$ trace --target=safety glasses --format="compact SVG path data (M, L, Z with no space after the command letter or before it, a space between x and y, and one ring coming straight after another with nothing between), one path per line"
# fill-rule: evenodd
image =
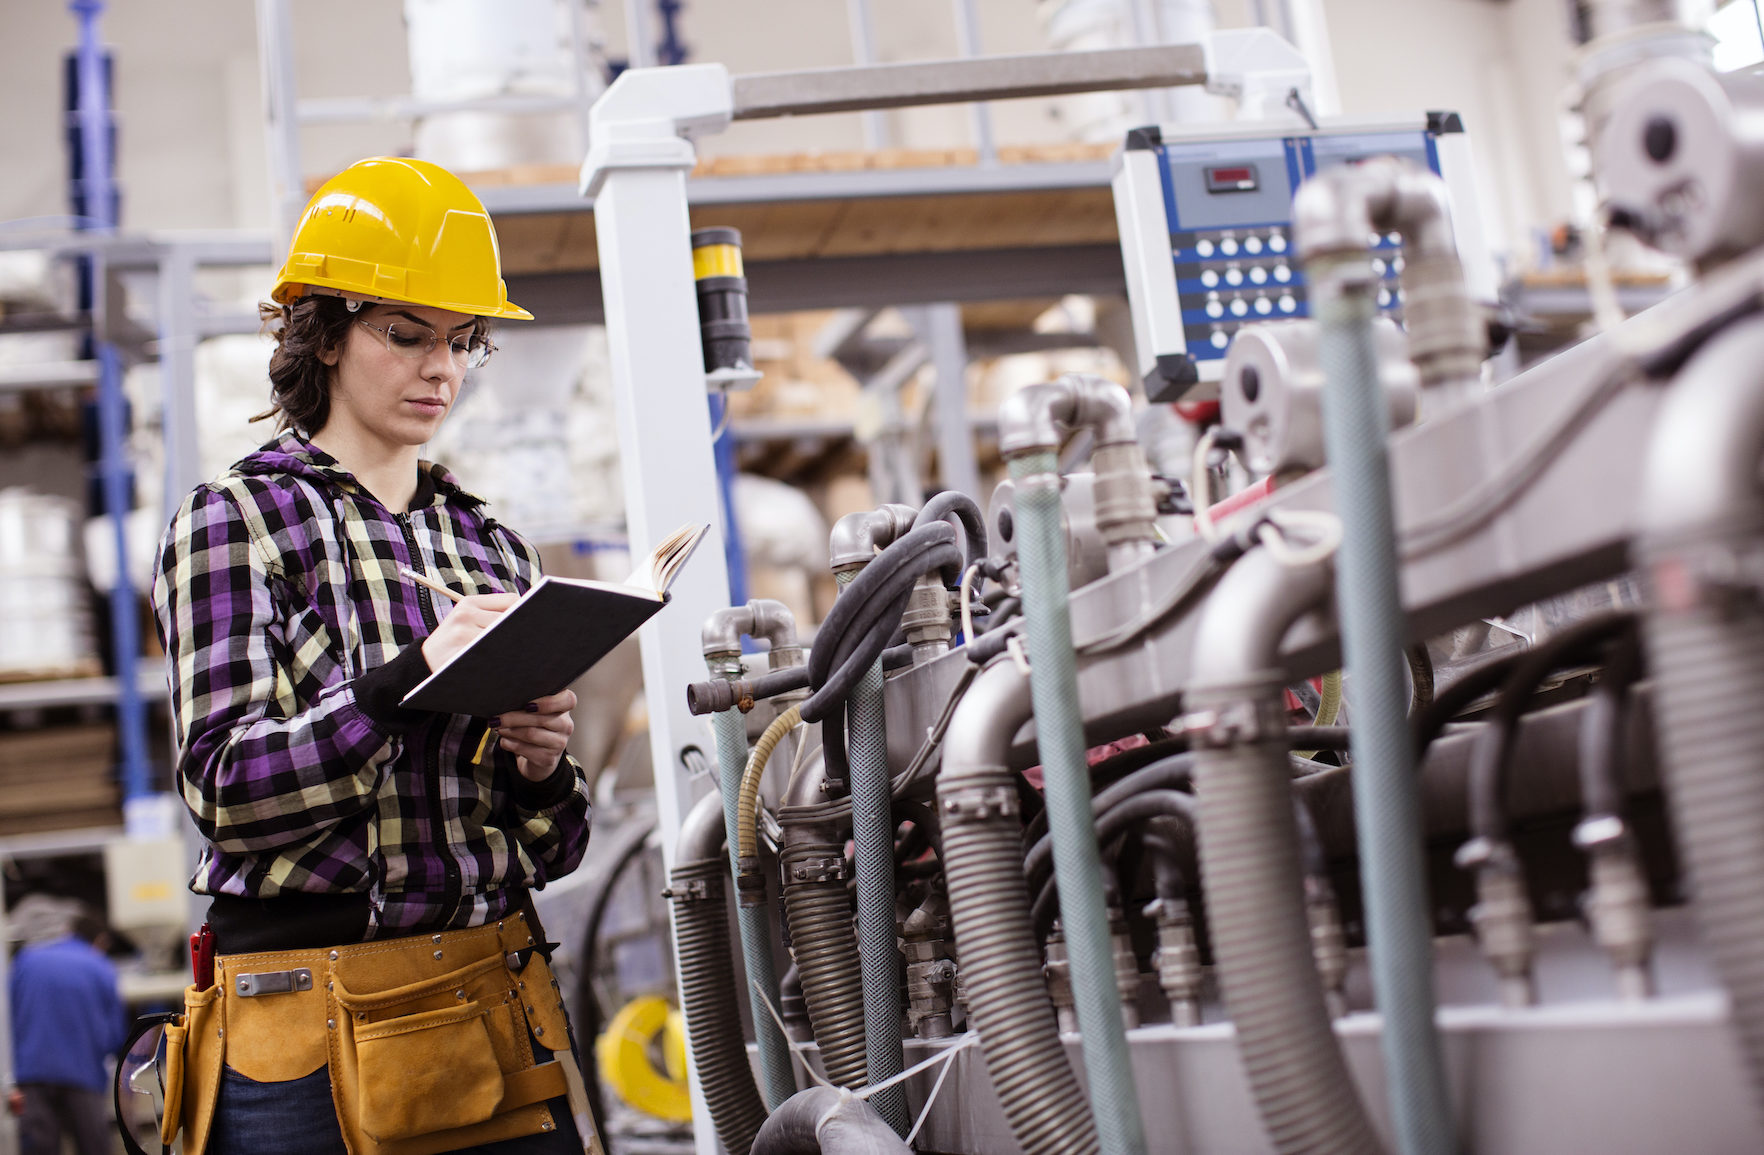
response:
M417 359L428 355L442 339L432 328L411 321L395 320L382 327L365 320L358 320L359 325L382 335L388 350L404 358ZM452 337L447 343L455 363L466 368L475 368L484 364L496 348L487 338L475 332Z
M177 1023L182 1016L175 1013L147 1015L137 1021L115 1069L113 1092L113 1106L124 1146L130 1155L146 1155L151 1151L163 1152L167 1149L161 1141L163 1120L166 1112L167 1082L169 1056L166 1049L165 1027ZM173 1077L181 1080L181 1070Z

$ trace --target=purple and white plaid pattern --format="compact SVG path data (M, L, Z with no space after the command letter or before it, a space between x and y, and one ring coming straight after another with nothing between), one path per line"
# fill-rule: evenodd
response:
M165 534L153 598L168 662L182 793L207 841L191 886L193 891L268 898L287 892L370 894L373 934L390 935L481 924L505 914L523 886L537 887L576 868L588 842L590 808L585 780L573 762L574 786L558 803L534 811L519 804L514 758L490 742L480 766L470 762L488 723L482 719L399 710L397 721L376 720L363 710L355 681L429 635L446 607L397 573L406 564L464 593L524 592L538 576L538 555L525 541L484 515L479 501L432 464L408 514L391 514L330 457L290 431L189 495Z

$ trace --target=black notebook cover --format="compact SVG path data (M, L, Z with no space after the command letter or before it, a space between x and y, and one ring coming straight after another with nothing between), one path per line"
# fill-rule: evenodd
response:
M564 689L663 607L666 597L625 585L545 577L450 662L430 675L403 699L402 705L410 708L488 718L524 709L529 702Z

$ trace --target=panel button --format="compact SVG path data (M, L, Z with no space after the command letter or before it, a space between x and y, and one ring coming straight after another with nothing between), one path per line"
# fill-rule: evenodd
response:
M1273 309L1273 303L1268 297L1258 297L1255 301L1254 307L1256 312L1260 315L1267 315L1271 313Z
M1231 313L1235 316L1241 317L1247 315L1249 308L1248 302L1241 298L1238 298L1231 301L1230 306Z
M1284 253L1287 248L1287 241L1285 236L1280 233L1273 233L1268 240L1268 246L1271 251L1275 253Z
M1273 276L1276 282L1282 283L1286 283L1290 282L1292 275L1290 267L1284 264L1275 267L1273 271Z
M1200 278L1201 283L1208 288L1215 288L1219 283L1220 278L1216 270L1211 269L1207 269L1202 271Z
M1243 275L1242 270L1234 267L1226 270L1224 277L1227 284L1234 287L1243 284Z
M1296 300L1290 293L1279 297L1278 306L1281 311L1285 313L1293 313L1296 309Z
M1219 249L1222 254L1226 256L1234 256L1238 251L1238 243L1235 239L1227 237L1220 242Z
M1209 317L1217 319L1223 316L1224 310L1223 304L1217 299L1213 299L1206 302L1205 311Z
M1214 244L1210 240L1202 239L1196 242L1196 252L1201 258L1211 257L1215 250Z
M1210 337L1210 342L1214 348L1223 349L1227 346L1229 339L1228 335L1222 330L1215 330Z
M1249 269L1248 274L1250 280L1253 284L1260 285L1266 283L1268 276L1267 269L1261 266L1255 266Z
M1245 252L1252 255L1260 253L1263 247L1263 243L1261 238L1253 235L1246 238L1243 243L1243 248Z

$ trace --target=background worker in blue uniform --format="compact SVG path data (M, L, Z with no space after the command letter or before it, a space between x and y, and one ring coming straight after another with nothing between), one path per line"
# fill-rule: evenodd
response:
M118 1145L108 1091L107 1061L115 1055L124 1038L127 1022L118 992L116 971L103 951L109 937L102 923L88 914L76 915L68 934L56 939L24 947L12 961L9 985L16 1087L12 1106L19 1119L21 1155L60 1155L63 1135L71 1136L78 1155L112 1155Z

